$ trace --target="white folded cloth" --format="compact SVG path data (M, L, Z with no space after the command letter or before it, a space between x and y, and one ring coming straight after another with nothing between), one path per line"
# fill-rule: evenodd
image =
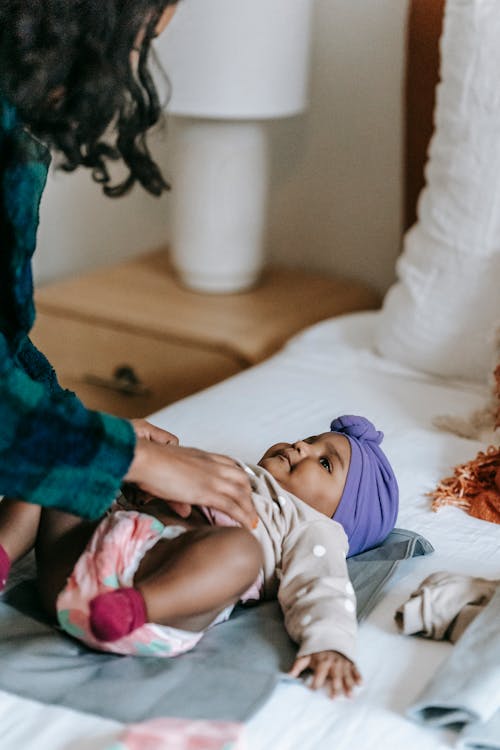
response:
M425 579L407 601L396 612L395 619L400 629L405 635L416 634L436 640L449 640L453 643L457 641L471 622L484 608L492 598L500 581L493 580L445 572L436 572Z
M477 748L500 750L500 586L497 585L491 600L465 630L453 649L449 657L441 666L419 698L408 710L408 715L415 720L435 726L446 726L469 725L459 738L460 747L469 750Z

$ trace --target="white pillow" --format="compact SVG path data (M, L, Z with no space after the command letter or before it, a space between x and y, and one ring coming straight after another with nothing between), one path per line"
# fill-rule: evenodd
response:
M441 82L438 87L434 131L426 171L427 184L419 200L418 221L407 233L403 252L397 264L398 280L387 293L376 330L376 347L383 356L438 375L486 381L489 375L494 331L500 318L500 0L448 0L441 43Z

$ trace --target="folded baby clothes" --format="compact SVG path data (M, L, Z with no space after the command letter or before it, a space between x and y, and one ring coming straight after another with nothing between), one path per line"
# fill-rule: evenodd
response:
M408 709L408 715L415 720L435 726L454 726L479 722L474 728L474 732L480 730L483 734L489 730L494 731L498 724L496 715L500 710L500 586L497 586L492 598L468 627L415 703ZM486 743L483 747L497 747Z
M416 634L436 640L448 640L455 643L475 617L481 612L491 599L500 582L476 577L444 572L438 572L427 577L411 595L410 599L397 610L395 618L400 629L405 635Z

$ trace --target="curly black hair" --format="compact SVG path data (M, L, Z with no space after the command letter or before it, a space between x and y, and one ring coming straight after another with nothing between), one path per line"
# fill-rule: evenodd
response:
M162 109L149 67L151 44L159 20L167 7L176 4L177 0L0 0L0 90L18 110L20 117L32 133L62 156L62 168L70 172L81 166L89 168L96 182L102 183L104 192L114 198L128 192L137 181L149 192L158 196L169 187L151 156L146 140L146 133L160 118ZM120 184L112 185L108 168L110 160L122 159L130 173Z

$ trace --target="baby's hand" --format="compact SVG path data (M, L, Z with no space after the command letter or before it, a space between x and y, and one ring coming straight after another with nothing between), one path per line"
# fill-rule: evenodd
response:
M298 658L289 673L292 677L298 677L306 670L312 671L313 675L310 687L315 690L326 686L332 699L341 694L351 696L354 687L362 682L362 678L355 664L337 651L323 651Z

